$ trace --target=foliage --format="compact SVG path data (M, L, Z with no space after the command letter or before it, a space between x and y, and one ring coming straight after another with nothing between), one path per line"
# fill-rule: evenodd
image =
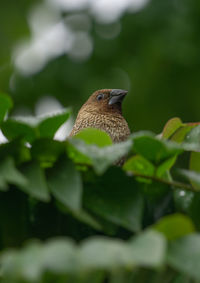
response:
M1 116L1 129L8 141L0 145L0 218L0 244L1 248L0 261L0 274L1 282L111 282L200 282L199 264L200 260L200 237L198 233L200 229L199 215L200 187L199 152L200 126L196 124L187 124L176 118L169 121L160 136L147 132L134 133L127 141L119 144L113 144L107 134L95 129L87 129L73 138L68 138L64 143L53 139L55 132L69 118L69 109L50 117L46 116L37 118L16 120L5 117L12 104L10 98L0 94ZM126 154L127 160L121 169L114 164ZM179 160L185 159L185 168L179 168Z

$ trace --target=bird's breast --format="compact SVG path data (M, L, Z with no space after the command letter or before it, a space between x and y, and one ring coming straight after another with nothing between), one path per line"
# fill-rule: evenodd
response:
M85 113L85 115L81 115L81 117L78 116L72 131L71 136L75 135L76 134L83 129L91 127L92 128L97 128L104 131L109 134L113 142L120 142L126 140L129 135L130 135L130 131L128 125L126 121L123 117L122 115L116 115L116 116L105 114L100 114L96 115L92 113Z

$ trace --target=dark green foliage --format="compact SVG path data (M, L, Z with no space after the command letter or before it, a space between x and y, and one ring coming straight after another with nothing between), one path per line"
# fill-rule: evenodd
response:
M50 116L34 119L36 118L29 118L9 119L4 122L1 129L6 137L11 140L18 138L18 137L23 138L28 142L32 142L37 138L53 138L53 137L55 133L62 124L68 119L69 115L70 112L67 110L62 113L60 113L54 116Z
M1 128L9 139L7 143L0 145L0 238L0 282L10 283L47 282L103 283L160 282L200 282L199 264L200 260L200 238L198 233L200 229L199 215L200 211L200 197L199 193L200 181L199 158L199 125L184 124L178 119L168 122L161 137L148 132L135 133L125 142L113 145L107 134L95 129L88 129L73 138L68 138L66 142L55 141L53 137L56 131L69 117L69 112L41 119L34 119L34 123L21 122L3 118L12 104L0 102L2 115ZM186 168L177 168L176 160L189 153L190 159ZM123 168L118 167L113 164L124 155L128 156ZM175 134L183 126L188 134L180 140L180 135L175 141ZM0 99L9 101L11 100L4 95Z

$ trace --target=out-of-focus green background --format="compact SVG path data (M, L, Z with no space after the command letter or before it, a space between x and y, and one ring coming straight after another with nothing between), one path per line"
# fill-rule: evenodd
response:
M10 93L15 103L12 115L33 115L56 110L62 106L67 107L72 105L74 116L82 104L93 91L102 88L120 88L129 90L129 94L124 103L124 115L127 119L131 129L135 131L145 129L159 133L167 120L178 115L183 121L200 121L200 0L194 0L45 0L17 0L0 0L0 91ZM69 131L70 125L65 131Z

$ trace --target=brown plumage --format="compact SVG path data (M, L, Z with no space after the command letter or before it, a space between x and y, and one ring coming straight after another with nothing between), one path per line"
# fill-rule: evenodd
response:
M71 133L70 132L70 136L74 136L80 131L85 128L97 128L102 130L108 133L114 143L120 142L126 140L130 133L128 125L126 121L122 115L122 102L124 98L128 91L116 89L104 89L102 90L98 90L92 94L86 102L81 108L79 112Z

